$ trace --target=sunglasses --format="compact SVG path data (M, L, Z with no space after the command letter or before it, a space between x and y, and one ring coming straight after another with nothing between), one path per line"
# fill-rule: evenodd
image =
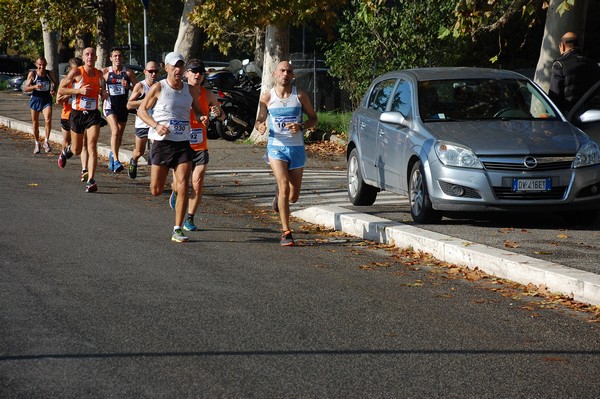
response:
M158 70L147 70L145 71L152 74L154 73L158 73Z
M194 69L190 69L188 70L194 74L204 74L204 70L200 68L192 68Z

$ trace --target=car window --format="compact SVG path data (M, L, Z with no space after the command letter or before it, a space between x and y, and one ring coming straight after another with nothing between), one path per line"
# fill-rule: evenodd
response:
M527 80L511 79L461 79L457 80L447 79L449 80L425 81L419 82L418 90L419 104L419 112L423 121L453 120L506 119L528 119L556 117L555 111L536 87Z
M412 105L411 88L409 83L403 80L401 80L398 85L393 98L391 106L391 111L395 111L399 112L406 117L410 115Z
M588 110L592 109L596 109L596 110L600 109L600 86L599 88L595 90L595 92L586 99L584 104L580 112L582 113Z
M392 95L392 91L395 85L396 81L395 79L389 79L381 81L374 86L368 101L367 107L373 109L377 111L382 112L386 111L386 107L389 100Z

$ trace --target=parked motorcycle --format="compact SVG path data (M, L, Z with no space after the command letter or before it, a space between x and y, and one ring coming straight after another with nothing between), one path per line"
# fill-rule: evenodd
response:
M209 137L217 135L225 140L234 141L246 134L250 134L254 126L260 95L261 75L253 65L246 60L242 63L238 60L233 60L229 67L223 70L212 72L207 75L207 81L211 89L216 95L221 107L226 114L226 118L223 122L212 118L208 131Z

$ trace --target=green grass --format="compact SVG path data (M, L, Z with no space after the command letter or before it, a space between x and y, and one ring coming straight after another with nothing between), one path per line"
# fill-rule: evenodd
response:
M8 81L3 81L5 80L1 81L0 82L0 90L4 90L8 89Z
M318 119L318 123L317 128L324 132L335 132L339 134L347 135L351 118L351 112L317 112Z

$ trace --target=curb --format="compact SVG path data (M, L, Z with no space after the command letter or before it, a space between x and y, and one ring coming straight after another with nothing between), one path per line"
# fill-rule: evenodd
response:
M292 215L308 222L341 231L350 235L385 244L393 244L399 248L408 248L429 253L439 260L467 267L471 269L477 268L489 274L526 285L530 283L547 286L550 291L572 296L574 300L600 306L600 276L592 273L571 268L558 264L467 241L381 218L353 211L337 206L316 206L292 212Z
M11 118L0 116L0 124L7 126L10 129L16 130L33 135L33 131L31 123L18 120ZM50 133L50 141L55 143L62 144L63 140L62 132L52 129ZM98 155L108 158L111 151L111 147L100 143L98 143L97 152L98 150ZM121 154L128 160L132 158L133 151L121 148L118 153ZM148 165L147 160L142 156L138 161L138 165ZM40 128L40 136L43 136L43 126L41 123Z

